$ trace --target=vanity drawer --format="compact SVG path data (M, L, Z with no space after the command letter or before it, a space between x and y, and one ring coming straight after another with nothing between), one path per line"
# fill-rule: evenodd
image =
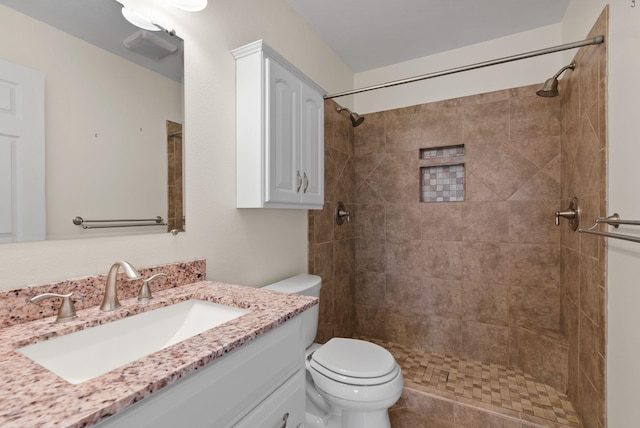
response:
M246 344L204 367L151 395L100 423L99 427L173 428L181 426L223 428L232 426L260 405L286 381L291 381L294 373L304 371L304 344L301 317L297 317L288 321L283 325ZM295 404L304 414L304 392L302 392L302 404Z
M301 427L305 417L305 369L300 370L238 423L233 428L294 428Z

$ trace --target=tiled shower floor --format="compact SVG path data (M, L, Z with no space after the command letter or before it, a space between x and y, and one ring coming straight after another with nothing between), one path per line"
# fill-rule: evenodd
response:
M459 400L465 403L499 413L503 410L504 414L510 416L521 414L531 416L530 420L542 423L549 421L551 426L581 426L580 421L571 403L566 395L518 370L495 364L484 364L478 361L443 355L409 348L392 342L376 339L366 338L390 351L402 369L405 386L454 401Z

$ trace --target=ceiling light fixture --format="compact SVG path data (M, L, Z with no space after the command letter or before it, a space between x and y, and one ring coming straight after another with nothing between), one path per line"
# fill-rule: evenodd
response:
M150 20L132 9L123 6L122 10L122 14L127 21L136 26L143 29L150 31L161 31L161 28L156 25Z
M201 11L207 6L208 0L171 0L172 4L179 9L186 11L193 12Z

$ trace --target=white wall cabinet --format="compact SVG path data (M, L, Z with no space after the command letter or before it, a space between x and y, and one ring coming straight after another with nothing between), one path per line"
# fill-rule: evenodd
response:
M236 61L236 80L237 102L236 109L237 131L237 208L281 208L322 209L324 198L324 103L323 96L326 92L275 51L260 40L232 51Z

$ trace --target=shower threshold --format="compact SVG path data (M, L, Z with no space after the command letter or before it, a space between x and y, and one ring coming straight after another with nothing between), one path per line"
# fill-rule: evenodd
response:
M375 343L390 351L402 369L404 380L403 397L390 411L392 428L403 428L429 426L451 426L469 428L490 426L521 427L582 427L580 420L567 396L554 388L538 381L533 377L519 370L496 364L485 364L478 361L413 349L388 341L363 337L357 337ZM418 419L424 419L422 425Z

